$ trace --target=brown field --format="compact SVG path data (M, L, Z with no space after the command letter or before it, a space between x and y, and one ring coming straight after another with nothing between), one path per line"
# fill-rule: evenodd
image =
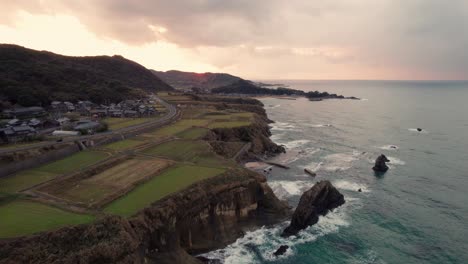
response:
M131 158L95 174L89 173L86 175L80 174L66 179L55 181L39 189L39 191L63 199L73 202L90 206L99 206L114 199L135 187L137 184L150 178L172 164L170 161L152 158Z

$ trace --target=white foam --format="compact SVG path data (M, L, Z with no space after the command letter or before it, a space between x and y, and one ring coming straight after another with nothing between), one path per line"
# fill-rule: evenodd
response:
M387 163L394 165L405 165L406 163L406 162L399 159L395 157L393 157L387 156L388 160L391 160Z
M315 172L319 171L323 163L324 162L312 162L308 164L305 168L306 168L314 172Z
M282 106L279 104L275 105L269 105L264 108L272 109Z
M285 122L276 122L271 125L271 130L276 131L291 131L296 130L297 127L293 124Z
M289 149L292 149L300 147L312 141L304 139L302 139L300 140L297 140L289 141L285 143L284 144L285 147Z
M380 149L387 150L398 150L399 148L398 146L394 145L387 145L379 147Z
M292 236L285 239L279 235L290 222L284 222L272 228L263 227L254 231L246 233L244 237L238 239L232 244L223 249L215 251L202 255L209 258L218 259L227 264L236 263L257 263L259 262L255 252L253 252L250 248L254 247L261 258L267 261L274 261L278 259L286 259L295 254L295 245L312 242L325 235L336 232L342 227L350 226L347 212L354 202L348 202L324 216L321 216L318 223L306 229L299 232L298 236ZM272 254L282 245L287 245L289 248L284 255L277 258Z
M366 193L370 192L370 191L367 186L367 185L359 183L347 181L345 180L338 180L333 182L333 186L334 186L339 189L351 191L358 191L360 188L362 192Z
M310 181L269 181L268 183L269 185L272 189L275 194L278 198L283 199L287 198L291 196L302 195L303 192L312 187L314 183Z
M313 125L308 125L309 127L316 128L332 127L332 125L330 124L311 124Z
M361 153L357 151L353 151L353 153L339 153L327 155L324 159L322 169L326 171L330 171L332 172L339 171L343 171L348 169L351 168L353 162L357 160Z
M419 132L417 128L409 128L408 130L412 132L424 134L427 134L428 132L427 130L423 129L420 131Z

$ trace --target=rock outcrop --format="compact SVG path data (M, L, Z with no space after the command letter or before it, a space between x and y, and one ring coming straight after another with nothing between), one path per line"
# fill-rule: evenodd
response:
M0 263L196 263L201 262L190 255L205 252L222 247L234 241L247 229L263 225L273 224L284 220L290 212L286 204L278 200L266 183L266 177L243 169L234 169L224 174L198 183L187 189L159 201L128 219L115 216L108 216L91 224L70 227L26 237L0 241Z
M318 222L319 218L319 215L326 215L328 211L338 207L345 203L344 196L328 181L320 181L302 195L299 203L292 217L290 225L283 231L282 236L286 237L297 234L301 230Z
M382 154L376 159L374 167L372 169L377 172L386 172L389 168L386 164L386 162L389 162L388 158L384 155Z
M274 253L275 256L277 257L282 255L286 253L286 252L289 248L289 246L285 245L283 245L279 247Z

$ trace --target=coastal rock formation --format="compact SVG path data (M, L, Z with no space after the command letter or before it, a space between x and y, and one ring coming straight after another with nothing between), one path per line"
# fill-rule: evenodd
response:
M274 251L274 255L277 257L282 255L286 253L286 252L289 248L289 246L285 245L283 245L279 247L275 253Z
M386 164L386 162L389 162L388 158L384 155L382 154L376 159L374 167L372 169L377 172L386 172L389 168Z
M328 181L320 181L302 195L299 203L292 217L290 225L284 230L281 236L286 237L297 234L301 230L318 222L319 218L319 215L326 215L328 211L340 206L345 203L344 196Z
M266 183L264 176L242 169L236 169L219 176L200 182L185 190L159 201L128 219L116 216L107 216L93 223L70 227L26 237L0 241L0 263L200 263L200 261L190 255L209 251L226 245L234 241L248 228L276 223L285 219L290 212L286 204L278 200Z

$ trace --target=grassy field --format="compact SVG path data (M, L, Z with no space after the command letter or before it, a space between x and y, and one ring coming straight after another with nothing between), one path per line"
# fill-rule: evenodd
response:
M54 229L68 225L73 225L87 223L93 221L95 217L88 215L81 215L65 211L46 205L30 201L18 200L0 206L0 213L1 217L0 226L0 238L6 238L27 235L42 231Z
M104 118L103 121L108 124L109 131L110 130L116 130L131 126L132 126L144 123L155 119L153 118Z
M10 193L19 191L31 187L35 185L52 179L61 174L75 171L98 162L108 157L107 153L92 151L83 151L63 159L42 166L34 169L22 171L11 176L0 178L0 192Z
M194 140L202 138L208 131L208 129L195 127L196 128L191 128L187 130L181 132L176 135L178 137L184 139L190 139Z
M208 120L200 119L184 119L186 120L181 120L173 124L164 127L150 134L154 134L164 136L170 136L175 135L181 132L194 126L206 126L209 122Z
M139 182L156 174L171 164L168 160L142 158L140 159L134 158L122 162L102 172L85 179L79 178L73 178L60 180L52 182L41 188L40 191L45 192L58 197L76 202L88 204L97 203L111 195L116 194L135 185Z
M73 172L103 160L108 157L107 153L95 151L82 151L66 158L47 164L34 170L39 171L53 173L58 173L60 174Z
M218 175L224 172L224 169L202 167L196 166L186 166L185 165L172 168L167 170L160 175L155 177L145 184L139 186L126 195L108 205L105 209L106 212L124 216L130 216L142 209L148 206L154 202L170 194L183 189L198 181Z
M143 153L150 155L157 156L165 157L179 161L189 161L201 154L210 152L209 148L206 142L200 141L187 141L173 140L175 141L170 141L157 146L153 147L143 150Z
M230 128L246 126L250 125L252 123L249 121L215 121L217 122L213 122L208 125L209 128Z
M119 141L103 146L104 148L118 151L123 150L129 149L145 143L145 142L138 140L131 139L127 139L125 140Z

